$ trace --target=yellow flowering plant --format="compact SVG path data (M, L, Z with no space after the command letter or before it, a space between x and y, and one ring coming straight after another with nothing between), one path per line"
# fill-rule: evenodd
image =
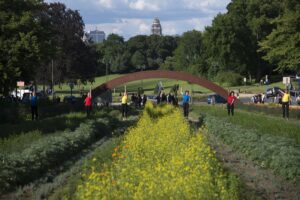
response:
M234 176L229 176L223 172L218 162L214 153L207 143L200 131L193 135L188 123L182 115L179 109L169 105L155 107L151 103L147 103L146 108L136 126L129 129L126 134L120 146L116 147L112 153L113 161L111 165L103 165L101 171L92 170L89 174L85 175L83 183L77 187L76 199L231 199L238 199L238 181Z

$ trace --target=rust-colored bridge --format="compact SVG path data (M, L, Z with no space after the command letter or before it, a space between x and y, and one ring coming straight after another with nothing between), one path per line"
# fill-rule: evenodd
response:
M185 72L174 71L160 70L156 70L154 71L144 71L133 73L128 74L111 80L95 88L92 92L93 96L97 96L106 91L114 88L125 83L133 81L154 78L167 78L171 79L187 81L190 83L199 85L211 90L220 95L226 99L228 94L226 90L210 81L204 78Z

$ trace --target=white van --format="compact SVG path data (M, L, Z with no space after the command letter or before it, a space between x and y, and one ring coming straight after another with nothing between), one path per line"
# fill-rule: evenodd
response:
M28 89L17 89L17 91L15 90L10 93L10 95L16 98L17 97L22 100L23 99L23 95L26 93L31 93L29 94L33 93Z

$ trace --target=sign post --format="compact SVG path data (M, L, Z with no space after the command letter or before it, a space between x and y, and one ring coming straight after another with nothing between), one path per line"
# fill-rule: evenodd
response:
M17 84L18 87L24 87L25 86L25 82L23 81L18 81Z
M296 75L296 79L298 83L298 90L300 93L300 76Z
M290 77L283 77L283 84L285 84L286 88L287 90L288 88L289 83L290 85Z
M268 88L269 88L269 84L268 75L265 76L265 81L266 89L265 94L267 94ZM266 96L267 96L268 95L266 95Z

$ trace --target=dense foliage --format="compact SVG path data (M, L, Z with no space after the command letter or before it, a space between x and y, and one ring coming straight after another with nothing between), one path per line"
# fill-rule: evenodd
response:
M96 49L92 46L86 45L82 40L84 29L84 23L78 11L67 9L65 5L60 3L53 3L47 4L40 0L24 1L26 0L0 0L0 22L1 26L0 33L0 93L7 94L11 90L16 87L16 82L22 80L27 82L32 81L37 81L44 84L51 84L51 60L54 60L53 65L56 83L73 80L73 79L92 80L96 71L97 62Z
M51 59L54 65L55 83L74 81L79 79L83 82L92 81L95 76L107 73L124 73L159 68L173 70L187 71L214 79L217 74L221 72L232 71L241 75L260 80L264 75L289 73L293 74L300 73L300 35L299 31L300 11L300 3L296 0L233 0L228 4L226 13L217 15L213 20L212 25L205 28L203 32L194 30L186 32L181 36L152 36L138 35L133 37L126 41L120 35L110 34L102 44L83 43L82 39L84 32L84 24L79 12L67 8L63 3L45 3L41 0L0 0L0 21L1 25L0 34L0 93L7 94L16 84L16 80L35 81L43 85L51 84Z

